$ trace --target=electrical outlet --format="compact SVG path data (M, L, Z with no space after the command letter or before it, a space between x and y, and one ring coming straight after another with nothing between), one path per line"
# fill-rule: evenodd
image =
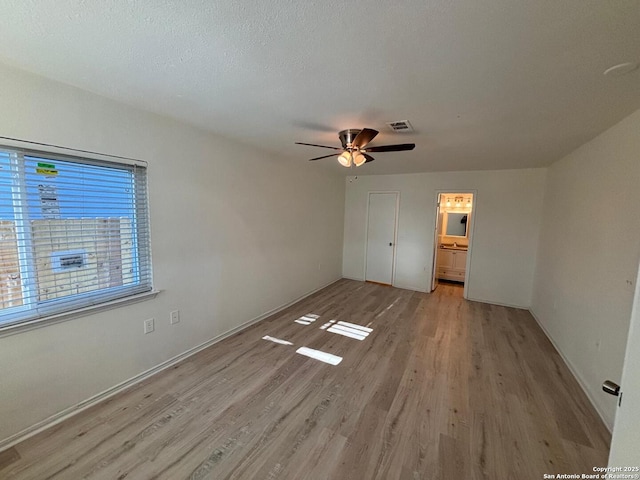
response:
M180 322L180 315L179 310L175 310L170 312L170 324L172 325L176 324Z
M154 318L151 318L144 321L144 333L146 334L150 333L154 331L155 327L154 322L155 324Z

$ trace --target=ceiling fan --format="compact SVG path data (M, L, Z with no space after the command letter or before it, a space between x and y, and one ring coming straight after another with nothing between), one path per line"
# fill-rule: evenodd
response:
M359 166L374 160L367 152L389 152L413 150L416 145L412 143L366 147L376 137L379 132L372 129L365 128L363 129L349 129L340 131L338 135L343 148L315 144L295 142L297 144L337 150L340 152L310 159L312 161L334 156L338 156L338 160L340 164L346 167L354 166Z

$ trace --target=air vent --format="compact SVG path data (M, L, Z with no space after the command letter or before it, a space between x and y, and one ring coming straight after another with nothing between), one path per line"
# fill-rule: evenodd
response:
M388 127L395 132L406 133L410 133L414 131L413 128L408 120L399 120L401 121L387 122Z
M86 254L85 250L71 250L67 251L59 251L51 253L51 267L54 273L61 273L73 269L78 269L84 267L86 263L85 258L86 258Z

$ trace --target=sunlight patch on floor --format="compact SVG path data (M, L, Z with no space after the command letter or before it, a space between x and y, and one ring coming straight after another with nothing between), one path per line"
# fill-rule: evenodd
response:
M314 322L319 318L319 315L310 313L310 314L303 315L303 316L298 319L295 320L295 322L301 324L305 325L309 325Z
M269 336L268 335L261 338L264 340L267 340L272 342L284 345L293 345L293 343L288 341Z
M321 330L325 330L326 329L336 322L335 320L330 320L330 321L326 323L320 327Z
M332 354L317 350L306 347L300 347L296 352L296 353L307 356L314 359L333 365L337 365L342 361L342 357L337 356Z
M361 341L365 339L373 330L370 328L347 322L339 321L330 326L327 331L329 332L338 334L359 340Z

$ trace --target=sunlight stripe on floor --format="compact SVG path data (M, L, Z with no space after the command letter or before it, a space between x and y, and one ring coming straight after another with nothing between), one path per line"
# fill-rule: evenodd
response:
M261 338L264 340L267 340L272 342L284 345L293 345L293 343L288 341L269 336L268 335Z
M363 332L358 332L354 330L349 330L337 328L336 326L333 326L326 331L334 333L362 341L366 338L367 334Z
M304 315L293 321L295 322L304 325L309 325L314 322L319 318L319 315L310 313L305 315Z
M333 365L337 365L342 361L342 357L341 357L328 353L306 347L301 347L295 352L302 355Z

